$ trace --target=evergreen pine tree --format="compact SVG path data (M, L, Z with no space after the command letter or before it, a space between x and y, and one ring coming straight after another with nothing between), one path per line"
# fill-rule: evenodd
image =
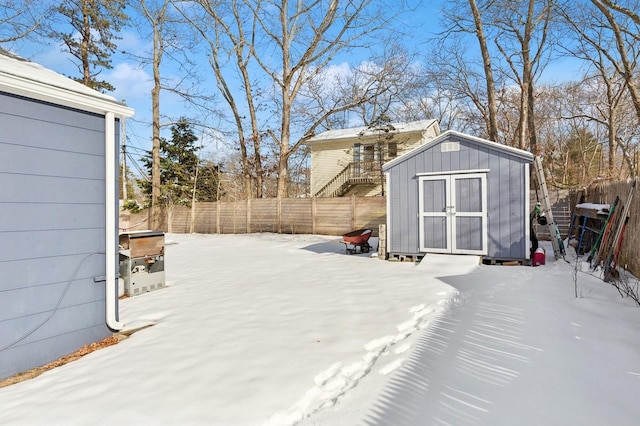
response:
M100 91L111 91L116 90L109 82L96 80L102 69L112 69L110 56L115 52L117 46L113 41L118 39L117 33L129 18L123 11L126 5L126 0L64 0L55 10L66 19L73 29L68 32L53 31L51 35L54 39L62 40L71 54L81 62L77 65L83 77L73 79L87 86Z
M171 204L190 205L193 196L194 182L196 187L196 201L214 201L218 200L217 193L219 167L210 161L199 162L197 152L201 149L196 144L198 140L190 124L186 118L182 118L171 127L171 140L160 138L160 169L161 193L160 197L162 204L167 205ZM139 184L147 198L151 196L151 181L140 181ZM150 153L143 160L144 165L151 174L152 162ZM198 168L198 175L196 183L196 168Z

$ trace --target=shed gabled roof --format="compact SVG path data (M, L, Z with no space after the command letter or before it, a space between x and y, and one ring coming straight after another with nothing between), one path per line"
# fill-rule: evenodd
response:
M350 128L325 131L309 139L308 143L312 144L326 142L333 142L342 140L357 139L364 139L377 137L377 131L365 126ZM393 133L402 134L422 132L433 126L438 126L438 120L430 119L428 120L422 120L404 123L393 123L389 124L396 130L392 130ZM439 134L439 126L435 131Z
M29 98L100 114L111 112L118 116L129 117L133 115L134 111L119 102L113 97L87 87L71 79L21 57L0 49L0 91Z
M383 171L385 171L397 164L404 162L405 160L422 152L439 143L451 138L465 140L516 156L530 162L533 162L533 156L530 152L491 141L459 132L449 130L444 133L420 146L388 162L383 165Z

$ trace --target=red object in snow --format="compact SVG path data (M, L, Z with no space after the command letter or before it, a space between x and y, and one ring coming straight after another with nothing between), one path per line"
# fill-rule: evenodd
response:
M361 229L359 230L352 231L342 236L344 241L346 242L358 244L368 241L372 233L372 229Z
M360 253L368 253L372 247L367 243L372 234L372 229L358 229L345 234L342 236L343 240L341 241L345 246L347 254L352 254L357 252L357 247L360 247Z
M532 266L538 266L543 265L545 264L545 260L546 254L543 248L538 248L535 252L533 256Z

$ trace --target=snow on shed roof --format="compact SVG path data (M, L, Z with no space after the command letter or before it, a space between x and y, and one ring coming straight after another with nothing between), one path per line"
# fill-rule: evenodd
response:
M332 130L325 131L309 139L308 143L317 143L359 138L369 138L377 136L376 131L366 126L352 128ZM395 133L410 133L421 132L434 125L438 125L437 120L429 119L403 123L391 123Z
M444 133L429 141L384 164L383 167L383 171L386 171L392 167L404 161L408 158L414 156L436 144L446 140L453 136L454 137L478 143L516 156L532 162L533 160L533 154L529 152L485 139L458 132L451 130L449 130Z
M128 117L132 116L134 111L119 102L113 97L99 92L83 85L67 77L5 50L0 49L0 91L65 106L102 114L108 112L112 112L119 116Z

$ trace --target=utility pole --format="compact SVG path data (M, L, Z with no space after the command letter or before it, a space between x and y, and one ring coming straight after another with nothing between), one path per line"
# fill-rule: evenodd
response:
M191 208L190 227L190 233L195 233L195 214L196 196L198 176L200 158L196 155L196 167L195 171L194 182L192 192ZM200 149L204 148L203 147L204 135L204 127L201 132L200 143Z
M123 116L121 125L122 125L121 137L122 145L122 152L123 156L122 165L122 194L123 200L125 203L128 198L127 191L126 167L126 154L127 156L126 149L126 119Z

